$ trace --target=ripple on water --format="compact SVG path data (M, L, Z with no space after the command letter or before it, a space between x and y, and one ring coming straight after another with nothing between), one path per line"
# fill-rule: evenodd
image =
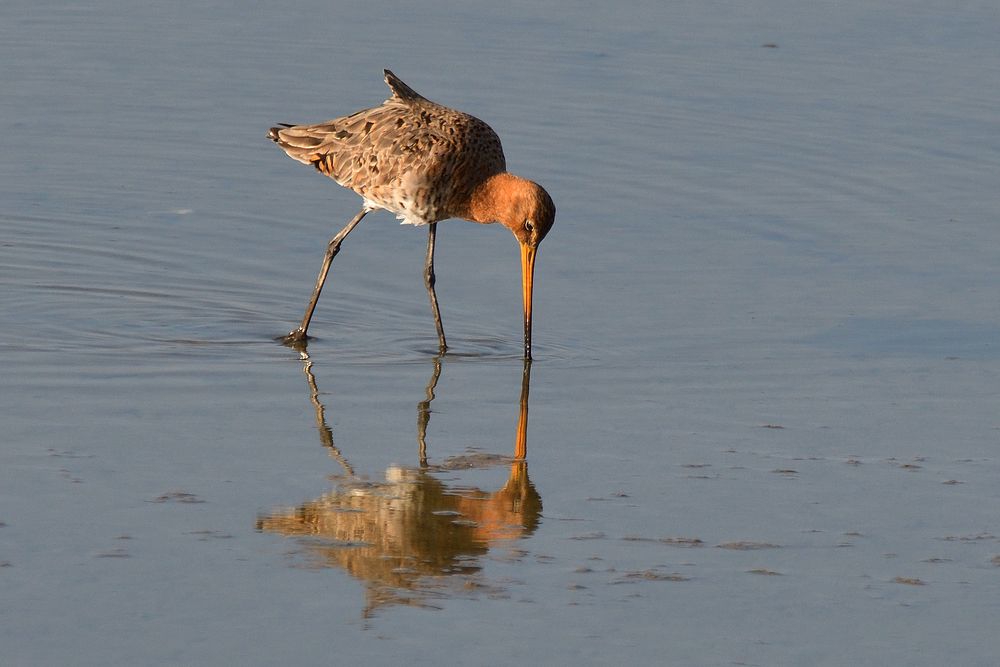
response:
M374 364L425 363L428 358L439 355L437 338L426 322L413 328L423 332L419 337L395 327L376 331L365 328L338 323L329 328L319 329L323 332L310 339L308 351L313 356L335 355L338 363L363 365ZM522 341L520 337L485 336L473 334L463 335L467 330L454 333L452 329L446 329L450 348L442 357L452 363L496 361L523 361ZM601 363L595 350L579 346L546 343L533 347L533 362L576 368L594 366Z
M270 346L295 325L308 291L295 277L279 275L289 258L278 256L264 267L243 260L239 251L226 246L235 227L266 223L252 218L228 220L228 224L201 224L197 213L184 212L183 222L198 222L185 228L118 219L109 211L107 217L10 217L0 220L0 280L12 287L5 295L4 311L21 325L0 331L0 347L10 351L169 353ZM365 272L325 292L312 327L312 354L335 353L339 363L362 364L418 363L438 354L437 342L421 285L405 270L389 266L373 275ZM484 328L494 325L463 301L461 291L446 323L450 346L447 358L453 361L506 361L522 359L522 342L515 315L506 335L484 335ZM535 330L535 361L569 367L585 367L599 364L599 352L576 341L562 341L553 333ZM345 261L344 274L356 267ZM403 280L417 283L395 288Z

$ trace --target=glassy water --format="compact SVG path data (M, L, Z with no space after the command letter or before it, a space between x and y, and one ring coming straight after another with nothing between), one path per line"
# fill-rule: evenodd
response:
M220 2L149 5L101 0L75 3L9 1L0 8L0 309L0 394L4 411L0 467L0 662L6 665L451 663L476 664L992 664L1000 648L993 632L1000 594L1000 418L1000 188L998 13L991 3L851 2L819 7L788 2L630 3L625 5L304 3L255 7ZM534 364L520 360L520 279L516 244L502 228L447 222L438 227L437 288L452 349L441 357L421 278L425 233L374 213L346 241L319 306L307 352L275 343L300 317L328 238L358 210L359 198L283 156L263 135L272 123L318 121L376 104L386 97L381 68L390 67L420 93L488 120L503 139L510 170L543 183L558 205L557 224L540 249L536 275Z

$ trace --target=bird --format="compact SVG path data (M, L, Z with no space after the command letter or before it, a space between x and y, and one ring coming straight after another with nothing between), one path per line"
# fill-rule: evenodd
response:
M339 253L342 242L370 211L387 210L404 224L429 227L423 280L431 302L441 354L448 350L435 289L434 254L438 221L456 218L483 224L498 223L510 230L520 246L523 296L524 359L531 360L533 276L537 249L554 224L555 206L548 192L536 182L508 173L500 138L486 122L468 114L428 100L386 68L383 77L392 94L382 105L316 124L299 125L283 124L270 128L267 136L290 157L309 166L363 197L361 211L329 241L317 280L300 325L282 338L286 344L305 344L308 327L334 257Z

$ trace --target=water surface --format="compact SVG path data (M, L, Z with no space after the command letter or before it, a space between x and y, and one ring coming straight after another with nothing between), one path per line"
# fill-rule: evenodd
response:
M587 4L572 11L557 3L392 5L311 3L237 8L221 2L150 5L100 0L85 3L7 2L0 11L0 149L0 394L4 408L0 470L0 657L4 665L438 663L491 664L991 664L1000 648L993 629L1000 599L1000 499L997 495L1000 375L1000 231L997 14L990 4L848 2L821 8L788 2ZM421 278L425 233L370 215L345 243L316 314L307 355L273 342L299 319L328 238L357 211L359 199L282 155L263 135L273 122L322 121L384 100L383 66L429 97L481 116L499 131L511 170L545 184L558 208L556 225L540 250L536 276L535 362L521 362L518 248L504 229L449 221L438 228L437 287L452 350L441 358Z

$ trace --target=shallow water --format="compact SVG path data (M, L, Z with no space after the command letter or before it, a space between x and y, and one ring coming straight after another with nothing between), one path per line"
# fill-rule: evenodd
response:
M452 663L477 664L991 664L1000 648L994 629L1000 590L1000 417L1000 230L997 13L989 3L853 2L822 8L787 2L683 3L566 9L558 4L392 6L375 3L238 8L219 2L149 6L104 0L80 4L8 2L0 10L2 158L0 170L0 393L5 410L0 465L0 660L4 665ZM501 134L511 170L544 183L558 206L557 224L540 250L536 276L535 362L526 370L520 358L517 246L504 229L448 222L438 230L438 291L452 352L439 358L421 273L425 234L374 213L346 241L315 317L307 356L273 342L299 319L328 237L356 212L359 199L283 156L263 136L270 123L322 120L384 100L381 67L389 67L424 95L483 117Z

